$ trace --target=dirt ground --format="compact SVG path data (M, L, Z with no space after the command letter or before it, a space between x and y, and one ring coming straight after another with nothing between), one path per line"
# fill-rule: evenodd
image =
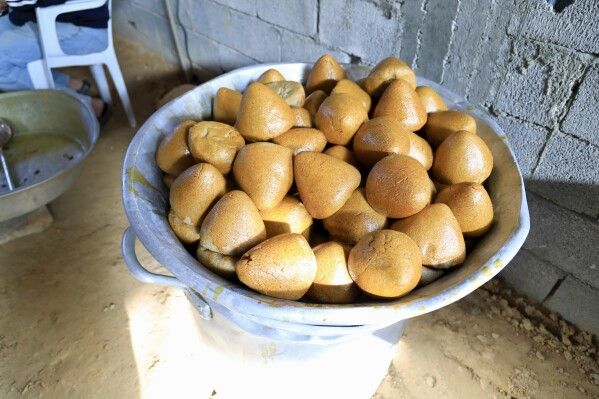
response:
M120 256L120 237L127 225L120 199L121 164L125 149L133 134L119 106L106 126L77 183L50 206L55 222L46 232L13 241L0 247L0 398L217 398L221 396L199 374L202 360L189 333L193 321L186 298L180 290L142 284L129 275ZM411 321L399 346L399 351L374 398L599 398L599 370L596 347L588 334L579 331L555 315L540 310L497 282L491 282L455 304ZM168 65L159 57L130 44L118 42L119 55L139 121L143 121L151 112L155 100L180 81L176 68ZM145 265L159 266L140 247L140 258Z

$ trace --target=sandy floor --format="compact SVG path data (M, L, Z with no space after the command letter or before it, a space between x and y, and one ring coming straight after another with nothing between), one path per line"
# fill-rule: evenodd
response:
M0 398L158 398L173 397L222 398L196 371L202 364L201 354L194 350L192 312L182 291L141 284L130 276L122 261L119 247L120 237L127 224L120 201L121 158L132 135L119 108L105 128L77 183L51 206L55 221L50 230L0 246ZM399 346L399 351L375 398L594 398L599 397L599 371L596 348L588 335L578 331L554 315L543 313L499 284L494 283L482 288L460 302L411 321ZM176 71L155 56L119 42L120 58L140 122L149 115L154 101L178 80ZM145 264L158 267L152 259L140 247L140 257Z

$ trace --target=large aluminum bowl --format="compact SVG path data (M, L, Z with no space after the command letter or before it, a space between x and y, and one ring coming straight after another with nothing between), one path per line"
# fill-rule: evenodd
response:
M15 145L20 140L30 138L29 147L24 149L28 156L16 157L8 163L12 176L17 186L13 191L7 191L4 175L0 169L0 222L29 213L52 201L62 194L75 182L81 170L82 162L90 153L99 135L99 124L91 108L79 99L59 90L32 90L0 94L0 117L8 120L13 130L13 137L8 146ZM60 141L47 140L55 137ZM55 145L49 147L49 142Z
M505 267L521 247L529 231L529 215L522 178L513 153L509 147L505 134L487 113L470 105L460 97L439 85L426 79L418 78L418 84L431 86L443 97L450 109L465 110L476 118L479 136L487 143L494 156L494 169L488 181L488 187L495 211L493 227L470 253L464 264L428 286L415 290L406 296L394 301L375 301L345 305L320 305L269 298L223 279L206 269L183 247L170 228L166 218L168 206L168 191L162 182L162 174L154 160L158 143L181 121L187 119L207 119L211 117L213 96L220 87L227 87L241 91L267 69L276 67L288 80L305 81L312 64L290 63L251 66L230 72L199 86L190 92L164 106L143 124L130 144L125 157L122 176L122 192L125 211L135 234L147 250L179 280L179 285L188 287L209 302L229 311L243 314L273 326L292 323L315 326L384 326L438 309L462 298L489 280ZM345 67L350 78L358 79L369 73L367 68L349 65Z

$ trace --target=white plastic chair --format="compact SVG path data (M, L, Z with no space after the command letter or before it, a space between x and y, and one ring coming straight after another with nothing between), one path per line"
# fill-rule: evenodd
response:
M54 82L51 72L52 68L72 66L89 66L101 96L106 103L113 104L108 83L103 67L104 64L108 68L126 113L131 128L136 126L136 121L127 90L116 56L113 45L112 28L112 11L111 6L112 0L73 0L62 4L46 7L40 7L36 8L37 23L39 28L41 46L43 59L28 63L28 71L35 89L41 89L54 88ZM56 30L56 19L58 15L70 12L98 8L108 2L110 13L107 30L108 34L108 44L106 49L100 52L81 55L69 55L64 53L61 48Z

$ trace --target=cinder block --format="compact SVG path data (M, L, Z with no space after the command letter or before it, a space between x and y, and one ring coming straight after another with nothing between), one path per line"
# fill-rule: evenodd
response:
M514 152L522 173L525 178L530 177L536 165L544 144L548 137L549 133L548 129L520 120L508 116L500 115L495 118L508 137L510 146Z
M547 1L529 1L525 2L528 8L519 31L521 35L541 41L553 43L569 48L589 53L599 53L599 24L597 23L599 14L599 2L595 0L575 0L560 13L554 11Z
M147 47L151 46L153 51L161 53L168 62L174 63L178 62L174 41L172 37L167 19L129 2L115 2L115 8L113 11L113 24L115 33L126 39L138 42Z
M562 133L558 133L552 137L548 143L544 154L534 175L529 188L563 207L588 215L595 219L599 218L599 147L595 146L571 136Z
M219 3L226 6L239 11L252 15L256 16L256 4L257 0L217 0L213 0L214 2ZM258 0L260 3L265 0Z
M317 0L282 0L278 1L258 1L256 4L258 16L262 19L294 32L309 36L315 35L317 31L317 19L318 7Z
M599 103L599 62L596 62L587 72L580 86L566 117L561 126L562 130L566 132L589 141L599 146L599 125L598 121L597 110Z
M458 4L458 0L429 0L425 5L426 16L421 27L421 33L419 39L415 65L415 69L417 74L437 82L441 81L443 66L443 61L447 53L452 35L452 25L456 16Z
M280 48L278 44L280 39L280 32L272 25L259 19L237 11L225 6L206 0L179 0L181 22L184 27L193 32L215 40L253 59L263 62L276 62L280 60ZM203 57L210 57L209 53Z
M131 0L131 3L135 4L137 7L142 8L157 15L161 16L165 18L167 17L165 2L164 0ZM169 0L172 6L172 10L176 10L176 0ZM114 8L117 3L124 3L117 1L112 3Z
M412 65L416 55L417 47L417 41L418 33L423 22L425 15L422 7L425 0L413 0L405 2L404 3L401 8L403 26L400 53L400 58L410 65Z
M599 336L599 290L588 285L570 276L568 276L558 288L554 294L544 303L548 308L559 313L566 319L585 330Z
M458 70L454 75L454 82L462 78L466 83L466 98L473 103L487 106L491 106L496 96L497 88L503 83L505 76L509 72L507 62L510 57L511 41L505 33L509 26L514 24L519 15L518 11L521 4L518 0L500 0L492 1L477 14L465 16L472 19L475 24L484 24L484 31L477 40L474 36L471 40L476 41L476 49L473 53L467 54L461 59L465 64L472 63L472 69L462 73ZM450 55L454 54L454 50L450 49ZM456 61L449 60L450 64ZM449 77L443 81L448 82ZM463 1L460 6L465 6ZM515 10L508 13L507 10Z
M499 89L494 107L499 110L522 119L548 127L553 127L557 122L570 95L573 86L583 73L586 61L577 53L551 45L540 44L525 40L518 39L513 42L511 49L511 55L503 81Z
M599 237L599 224L586 218L581 217L528 191L528 203L531 216L531 227L529 235L523 247L538 257L556 266L595 288L599 288L599 252L597 246L597 237Z
M531 253L522 248L517 255L499 275L505 282L520 292L526 295L534 301L539 303L544 300L558 281L566 275L562 270L538 258Z
M320 12L319 35L323 43L361 57L364 63L376 63L389 55L398 54L400 49L401 17L398 3L337 0L320 1Z
M305 36L286 31L282 31L281 40L281 61L286 62L311 62L315 61L321 56L326 53L331 54L339 63L350 63L350 56L342 52L330 49L319 43L317 43L312 39Z
M200 34L188 32L189 48L190 57L194 66L202 68L200 75L203 77L215 76L224 72L247 65L255 64L256 61L239 52Z

